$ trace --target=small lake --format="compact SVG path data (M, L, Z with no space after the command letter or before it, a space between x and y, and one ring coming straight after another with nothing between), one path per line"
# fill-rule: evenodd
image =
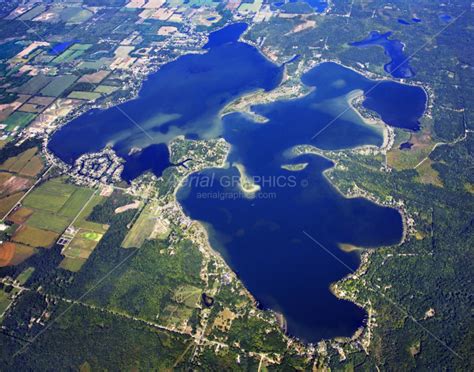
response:
M265 123L256 123L247 114L235 113L219 118L219 112L227 103L244 94L260 88L268 91L276 87L282 79L282 69L266 59L253 47L237 40L247 26L234 25L212 34L204 54L186 55L164 66L144 83L138 98L120 105L120 109L132 118L146 133L132 123L116 108L92 111L72 121L53 135L49 148L64 161L71 163L82 154L99 150L110 144L126 161L123 177L130 181L149 169L158 176L170 165L167 143L180 134L192 138L223 138L232 145L228 163L238 165L261 189L250 197L241 192L238 184L229 181L239 177L238 168L210 169L192 175L178 193L178 199L189 216L203 222L209 231L212 246L221 253L262 306L283 313L287 320L289 333L309 342L337 336L350 336L364 321L366 313L353 303L336 298L328 289L331 283L344 277L351 271L335 259L331 254L355 270L359 264L359 256L356 252L348 253L339 248L340 244L371 248L398 243L402 235L402 220L398 211L377 205L363 198L346 199L329 183L323 173L332 166L332 162L317 155L293 156L291 150L294 146L308 144L324 149L340 149L366 145L381 145L383 140L380 128L368 125L349 104L349 97L356 92L365 92L364 106L375 111L390 125L416 131L426 103L426 95L422 89L393 82L379 82L371 80L352 70L334 63L322 63L302 76L302 83L313 89L307 96L252 107L256 113L267 119ZM311 234L325 249L309 239L303 232ZM210 183L192 181L206 178L213 179ZM288 170L288 164L298 165L296 169Z
M377 31L373 31L366 39L350 43L349 45L362 48L366 47L375 46L383 47L386 55L392 60L383 66L386 72L397 78L410 78L415 76L415 72L409 63L409 57L406 56L404 52L404 46L402 42L398 40L389 38L392 34L392 32L380 33ZM402 24L410 24L403 20Z

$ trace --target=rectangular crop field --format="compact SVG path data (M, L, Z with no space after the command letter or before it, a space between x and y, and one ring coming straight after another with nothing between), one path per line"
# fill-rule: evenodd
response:
M64 75L62 76L57 76L47 85L40 91L41 95L45 96L54 97L58 97L66 90L79 78L74 75Z
M16 111L13 113L2 123L6 125L6 126L5 130L9 132L22 128L28 125L36 116L36 114L17 111Z
M60 235L51 231L44 230L29 226L24 226L24 225L18 229L13 236L12 240L18 243L26 245L33 247L38 247L49 248L53 246L59 236Z
M61 234L69 225L71 221L67 218L45 211L41 210L36 210L29 218L27 221L27 225L37 228L52 231Z
M60 210L76 190L76 186L63 183L58 178L47 182L34 189L25 199L23 203L26 207L48 211L54 213Z

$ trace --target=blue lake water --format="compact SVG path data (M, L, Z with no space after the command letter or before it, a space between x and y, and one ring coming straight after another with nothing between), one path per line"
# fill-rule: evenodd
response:
M57 55L61 53L71 46L73 44L79 41L75 40L72 40L74 41L68 41L56 44L48 51L49 56L50 55Z
M397 20L398 22L399 23L403 25L409 25L411 24L407 21L403 19L399 19Z
M289 0L289 3L303 2L306 3L312 7L316 12L321 13L325 11L328 6L328 1L322 0ZM280 7L284 5L286 3L283 1L279 2L276 2L272 3L273 6Z
M350 45L363 48L373 46L379 46L384 48L385 54L391 58L390 62L384 65L384 68L386 72L397 78L410 78L415 76L415 72L409 63L409 58L405 55L403 43L398 40L389 38L392 34L392 32L380 33L377 31L373 31L366 39L348 44Z
M439 17L439 19L446 23L448 23L453 19L452 16L451 16L447 14L440 14Z
M144 83L138 98L108 110L94 110L72 121L53 135L48 147L64 161L71 163L81 154L97 151L110 144L126 161L123 177L129 181L148 169L158 175L170 164L167 143L180 134L194 139L224 137L232 146L229 164L240 163L262 188L253 198L242 197L238 185L226 181L239 173L234 165L224 169L209 169L191 176L178 193L178 198L189 216L206 223L214 249L219 250L262 306L282 312L287 319L289 333L307 341L336 336L349 336L363 323L365 312L352 303L337 299L329 290L329 285L351 272L328 253L326 249L354 270L359 264L358 254L340 251L338 245L342 243L368 248L397 243L402 235L401 215L395 209L380 207L362 198L346 199L333 188L322 173L333 165L329 160L315 155L291 156L291 147L308 143L323 149L342 149L366 144L379 145L383 142L380 130L366 124L348 104L348 95L357 90L364 92L367 98L363 105L377 112L388 124L415 130L427 99L422 89L393 82L377 82L366 78L354 71L333 63L320 64L305 74L301 81L315 90L301 98L255 106L253 110L269 120L265 123L256 123L247 115L235 113L219 118L219 111L228 103L241 95L259 88L271 91L282 79L282 67L270 63L253 47L237 41L245 26L229 26L211 36L204 54L186 55L164 66ZM297 171L283 169L282 164L307 163L304 169ZM191 181L213 176L212 184ZM310 240L302 231L312 235L322 246Z
M246 24L236 24L210 36L206 54L192 54L186 55L164 66L144 83L138 98L106 110L92 110L63 127L52 136L49 146L53 153L71 165L81 154L99 151L109 144L122 157L127 158L130 151L137 148L143 150L152 145L167 143L178 135L183 134L191 138L213 138L220 135L221 129L217 114L226 104L243 94L258 89L269 90L277 86L281 79L283 68L270 63L255 47L237 41L240 35L246 29ZM147 169L155 169L155 174L159 175L170 164L161 158L149 160ZM134 166L135 170L124 174L136 177L138 167ZM140 155L136 151L133 159Z

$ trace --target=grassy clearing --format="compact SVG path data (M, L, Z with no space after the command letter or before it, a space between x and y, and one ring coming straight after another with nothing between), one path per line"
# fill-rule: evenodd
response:
M153 231L156 221L156 219L153 213L155 208L152 206L148 206L143 209L140 215L128 233L121 245L124 248L140 248L145 241L145 240L149 238Z
M100 85L95 88L94 92L102 93L106 94L110 94L116 91L120 87L104 85Z
M200 288L192 286L183 286L178 288L177 288L173 295L173 300L180 304L183 304L188 307L193 308L197 308L200 301L202 291Z
M86 230L90 230L102 234L106 232L109 226L85 220L91 213L94 207L104 202L105 198L102 196L96 194L93 197L78 217L73 225L77 228L80 228Z
M88 259L65 257L61 262L59 266L60 268L73 272L78 272L82 267L87 260Z
M439 176L438 172L434 169L432 167L433 162L428 157L416 170L418 174L418 177L416 177L416 181L421 183L430 184L440 187L443 187L443 183Z
M20 282L21 285L24 285L31 276L35 270L35 268L33 267L29 267L24 270L17 276L16 280Z

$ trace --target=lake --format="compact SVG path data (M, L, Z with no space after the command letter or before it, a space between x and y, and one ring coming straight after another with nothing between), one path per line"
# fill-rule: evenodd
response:
M366 313L353 303L336 298L328 289L331 283L344 277L351 271L335 259L332 254L353 270L360 264L357 252L347 253L339 248L340 244L371 248L398 243L402 236L402 220L399 212L391 208L381 207L363 198L345 199L326 179L323 172L332 166L332 162L321 156L311 155L293 156L291 149L295 146L307 144L323 149L342 149L365 145L381 145L383 140L380 129L367 124L347 101L355 91L365 92L364 106L375 111L390 125L413 130L417 130L426 102L426 94L419 88L388 81L380 82L371 80L352 70L334 63L320 64L303 75L301 82L314 89L307 96L253 107L254 111L268 120L264 123L256 123L247 114L233 113L219 118L220 109L237 97L260 88L268 91L273 89L281 82L283 68L268 61L254 47L238 41L246 26L240 24L224 28L211 36L203 54L186 55L164 66L144 83L138 98L106 110L94 110L79 117L63 127L52 136L48 148L69 164L82 154L97 151L110 144L126 161L123 177L130 181L149 169L158 176L170 165L167 144L178 135L201 139L223 137L232 146L228 161L232 165L225 169L209 169L190 176L189 180L212 177L212 183L188 182L178 191L178 199L189 216L204 223L209 232L212 246L219 251L262 306L283 313L287 320L289 334L309 342L337 336L350 336L364 321ZM229 181L239 177L238 167L261 188L250 197L240 191L240 185ZM125 117L122 111L132 118L146 133ZM322 246L309 239L304 232L312 235ZM289 170L288 164L297 164L297 169Z
M380 33L377 31L373 31L366 39L350 43L349 45L362 48L373 46L378 46L383 47L385 54L391 58L391 61L384 65L384 68L386 72L397 78L410 78L415 76L415 72L408 62L410 58L405 55L404 50L404 46L402 42L396 39L389 39L393 32Z

